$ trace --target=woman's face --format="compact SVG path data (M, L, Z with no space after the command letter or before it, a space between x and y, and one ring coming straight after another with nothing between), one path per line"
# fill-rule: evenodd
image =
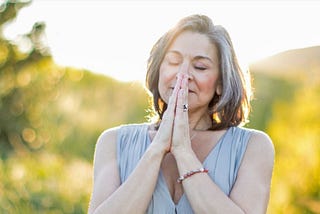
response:
M177 37L169 48L160 66L159 79L159 83L158 87L161 98L167 103L176 83L178 73L183 73L189 77L188 85L189 89L188 98L189 111L194 111L198 109L207 109L209 104L215 93L221 95L221 87L219 79L220 76L219 71L219 65L217 48L212 44L210 43L209 39L206 35L193 32L187 31L182 33Z

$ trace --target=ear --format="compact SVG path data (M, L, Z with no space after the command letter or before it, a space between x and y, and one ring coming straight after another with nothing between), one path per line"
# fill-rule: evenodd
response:
M222 85L220 81L219 81L217 86L216 89L216 94L218 94L220 96L222 93Z

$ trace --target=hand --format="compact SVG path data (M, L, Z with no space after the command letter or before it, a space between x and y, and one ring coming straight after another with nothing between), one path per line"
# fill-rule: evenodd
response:
M189 129L188 110L189 109L184 109L184 106L188 106L188 78L185 74L182 77L181 85L177 95L177 99L175 107L175 114L174 118L173 131L171 147L170 151L175 157L175 153L179 151L184 151L188 149L191 149L191 145Z
M172 94L170 97L168 102L166 111L164 112L160 126L153 140L153 144L160 145L161 149L163 149L165 153L170 152L171 150L171 146L174 127L175 116L177 107L177 100L179 95L177 94L181 93L182 79L182 75L177 75L177 81L174 89L173 90Z

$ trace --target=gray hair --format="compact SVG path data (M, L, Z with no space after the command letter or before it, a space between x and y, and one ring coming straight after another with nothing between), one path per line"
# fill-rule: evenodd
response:
M247 118L250 111L250 98L251 92L249 72L244 73L240 67L235 53L231 39L225 28L219 25L214 25L209 17L202 15L194 15L183 18L177 25L162 36L156 43L151 50L148 62L146 78L146 86L153 96L153 105L154 111L159 115L159 123L168 105L162 100L158 89L159 71L161 64L168 49L176 37L183 32L188 31L194 32L206 35L213 45L217 47L218 51L220 75L220 79L222 86L222 91L221 95L215 94L209 105L208 112L211 116L212 120L212 127L209 129L216 130L224 129L233 126L243 125L247 122Z

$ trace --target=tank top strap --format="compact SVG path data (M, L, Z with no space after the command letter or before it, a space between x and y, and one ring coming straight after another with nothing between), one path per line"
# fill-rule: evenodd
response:
M230 162L234 163L232 167L234 176L233 177L233 183L235 182L238 172L239 169L241 164L250 138L252 134L252 130L245 128L234 127L233 130L234 134L233 135L231 154L231 158L234 159Z
M120 176L120 180L122 184L125 181L134 169L150 144L150 139L148 133L148 124L136 124L124 125L120 126L118 130L117 143L117 160Z
M220 188L226 195L229 195L236 180L237 175L251 135L252 130L238 127L230 127L219 141L216 146L209 154L204 163L204 167L208 168L210 177ZM129 125L119 126L117 140L117 161L119 169L121 184L127 179L134 169L150 144L151 142L148 132L148 124L133 124ZM165 190L163 181L159 176L156 187L147 211L148 214L173 213L193 213L188 200L187 197L182 197L180 201L177 205L170 201L170 195Z
M236 127L230 127L225 134L219 141L216 147L212 153L208 157L204 164L209 170L209 174L210 176L226 195L229 195L232 188L236 180L239 169L245 152L247 147L248 142L252 132L252 130L246 128Z

